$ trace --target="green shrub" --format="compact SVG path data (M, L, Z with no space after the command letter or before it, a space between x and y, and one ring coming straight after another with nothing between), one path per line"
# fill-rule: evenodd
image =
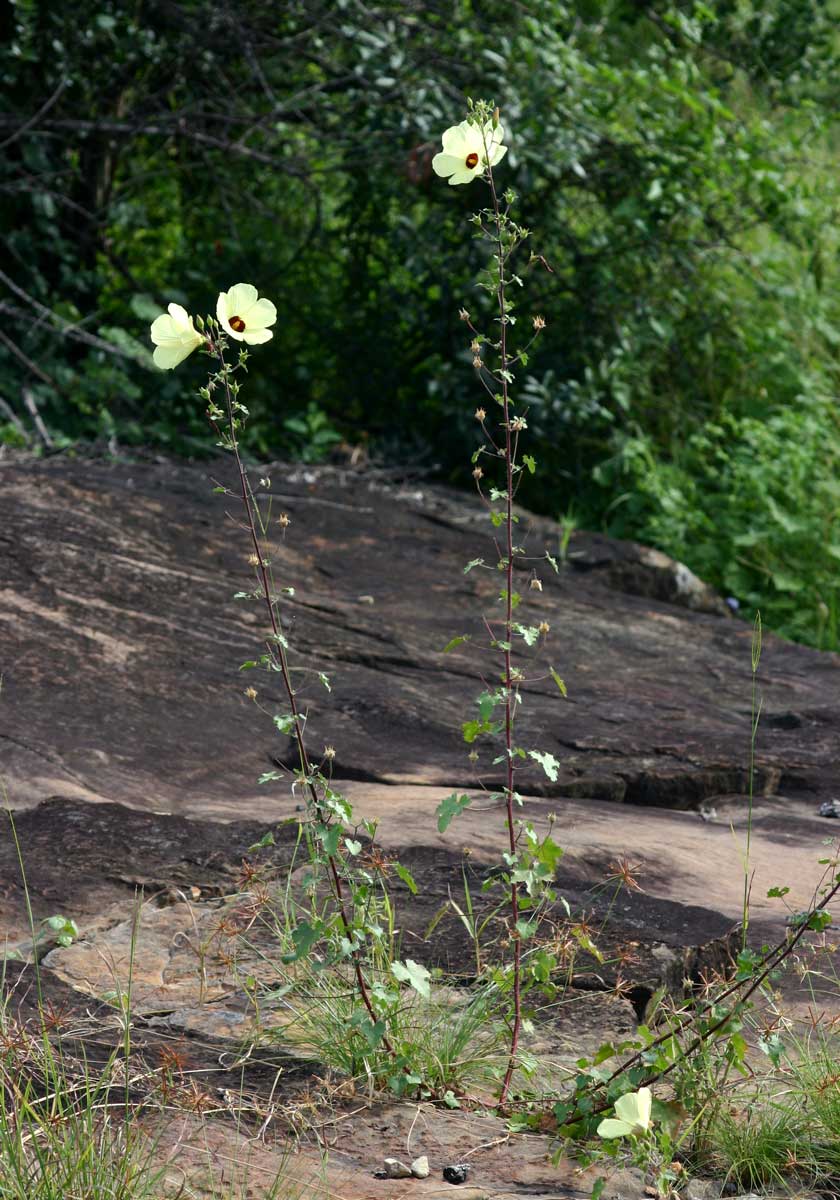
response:
M840 564L840 429L835 403L828 397L800 396L787 406L769 412L766 418L726 415L687 438L683 448L670 463L657 456L649 436L640 433L623 441L616 470L627 488L620 502L627 512L613 525L621 532L631 531L668 551L729 595L737 598L748 614L760 607L766 624L792 637L826 649L838 645L838 568Z

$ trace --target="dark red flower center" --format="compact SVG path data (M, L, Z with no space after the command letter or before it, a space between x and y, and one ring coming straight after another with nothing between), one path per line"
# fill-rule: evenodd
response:
M244 320L237 315L230 317L229 322L230 326L236 333L243 333L246 327Z
M479 158L478 154L476 152L472 152L467 155L466 160L466 165L468 169L472 169L478 164Z

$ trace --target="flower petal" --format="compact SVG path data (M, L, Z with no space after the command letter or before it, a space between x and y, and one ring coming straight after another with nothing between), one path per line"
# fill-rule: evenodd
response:
M180 305L173 302L168 305L168 311L175 325L185 328L192 328L192 319L186 310Z
M444 152L459 155L463 149L465 154L472 140L471 133L477 129L465 121L444 131L442 138L442 144Z
M232 329L229 320L229 315L236 315L235 310L230 307L229 300L230 293L223 292L217 297L216 314L220 325L228 335L236 340L242 340L241 335Z
M247 283L238 283L227 292L227 307L228 315L240 315L256 303L259 293L254 285Z
M248 328L241 336L242 340L251 345L263 344L273 337L273 331L263 328Z
M172 317L166 314L162 314L153 321L150 330L150 335L153 342L158 345L166 340L170 340L177 337L177 332Z
M447 152L440 152L432 159L432 167L435 173L441 177L447 177L454 172L463 168L465 160L465 156L456 156Z
M650 1118L652 1102L652 1095L649 1088L642 1088L637 1092L624 1094L615 1103L614 1108L616 1116L630 1127L631 1132L647 1130L650 1126Z
M607 1138L615 1138L627 1135L631 1132L630 1126L626 1122L609 1118L600 1122L597 1128L597 1133L600 1137Z
M638 1101L636 1093L626 1093L615 1101L614 1106L615 1115L622 1121L631 1125L635 1123L638 1113Z
M277 311L275 305L266 298L261 298L244 313L240 314L245 322L247 331L254 329L262 329L275 323L277 319Z
M480 164L477 168L467 169L463 168L463 165L459 165L459 169L448 180L450 186L455 186L469 183L483 172Z
M178 365L196 349L199 343L193 343L186 341L171 341L164 345L158 345L154 351L153 358L155 365L162 369L172 369Z
M503 145L495 145L490 148L490 165L495 166L503 158L507 151L508 147Z

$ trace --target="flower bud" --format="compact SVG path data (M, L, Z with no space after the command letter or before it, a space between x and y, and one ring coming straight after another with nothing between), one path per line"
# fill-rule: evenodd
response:
M533 329L538 332L542 330L547 326L545 320L540 314L532 318Z
M486 418L486 411L480 407L476 409L474 416L476 420L483 423Z
M472 470L473 479L480 480L483 476L483 471L481 467L477 466Z
M470 320L470 316L469 311L462 307L459 311L459 318L465 322Z
M277 521L278 525L284 528L288 527L290 523L290 519L287 513L282 513L279 517Z
M529 584L530 589L535 591L542 592L543 588L542 582L536 577L532 577Z

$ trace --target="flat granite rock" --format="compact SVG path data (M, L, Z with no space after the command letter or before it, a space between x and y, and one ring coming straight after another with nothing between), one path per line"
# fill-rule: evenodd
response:
M55 794L112 800L149 810L232 819L291 811L290 799L256 788L256 777L292 749L242 692L253 683L269 713L283 708L272 679L237 668L258 653L264 617L258 603L232 599L252 586L247 541L225 511L237 516L236 499L211 494L215 481L232 483L231 464L121 463L61 458L0 463L0 659L3 671L0 747L11 804L22 808ZM293 648L331 676L331 693L315 681L304 689L311 746L334 745L336 778L370 783L469 786L475 782L459 730L472 711L490 660L467 644L447 656L440 651L455 635L480 635L480 607L491 609L499 588L495 572L462 568L478 556L495 561L486 518L475 500L429 484L402 486L375 472L276 465L254 473L270 476L274 512L287 511L292 523L274 551L279 585L296 588L284 611ZM556 755L563 767L554 784L532 763L518 775L522 793L611 800L691 809L746 788L749 735L750 626L715 611L696 611L668 600L716 609L714 593L686 585L679 565L632 544L576 531L560 573L537 561L543 592L528 590L531 565L522 572L522 620L552 625L545 656L566 680L569 700L561 701L551 678L524 687L523 717L531 744ZM762 664L763 724L758 747L758 791L825 801L837 790L840 658L766 636ZM557 525L522 511L519 535L529 554L558 553Z
M19 811L60 796L24 833L46 907L70 875L103 899L133 886L199 889L201 896L228 891L244 852L268 825L294 816L299 804L283 783L259 788L257 776L294 756L269 718L285 706L271 676L238 667L259 654L264 615L257 603L232 598L253 585L235 499L212 492L233 479L228 458L205 464L19 458L0 463L0 667L0 757L10 805ZM522 571L522 620L551 623L545 656L568 683L564 701L550 678L523 687L522 735L561 762L556 782L530 762L516 776L530 817L539 825L556 813L558 838L567 848L562 880L580 904L623 854L644 865L642 885L651 897L721 913L721 925L738 919L741 884L737 846L728 829L743 827L748 779L751 630L685 568L651 549L577 531L557 574L541 555L558 553L557 526L522 510L518 537L537 565ZM453 635L481 635L480 614L497 598L497 572L463 568L475 558L495 559L486 517L474 499L435 485L399 482L377 471L275 464L253 473L269 479L274 513L287 512L292 522L273 549L278 585L295 587L283 610L292 647L309 665L330 675L330 692L314 679L302 690L311 747L335 746L334 775L362 815L381 817L385 842L458 865L463 844L481 864L496 860L503 843L502 821L477 786L494 784L492 753L482 746L477 776L459 732L485 685L489 660L469 644L441 653ZM761 903L768 884L784 883L808 899L821 839L833 831L816 809L837 790L840 659L767 635L760 669L764 708L757 746L754 897ZM475 794L475 804L440 838L433 819L434 806L452 787ZM137 815L89 814L67 806L71 801L122 804ZM0 895L13 936L27 936L11 919L18 904ZM197 819L204 822L200 854L188 849ZM224 833L219 822L242 822L241 834ZM248 684L258 687L258 708L243 693ZM158 829L154 817L176 817ZM535 574L543 591L526 586Z

